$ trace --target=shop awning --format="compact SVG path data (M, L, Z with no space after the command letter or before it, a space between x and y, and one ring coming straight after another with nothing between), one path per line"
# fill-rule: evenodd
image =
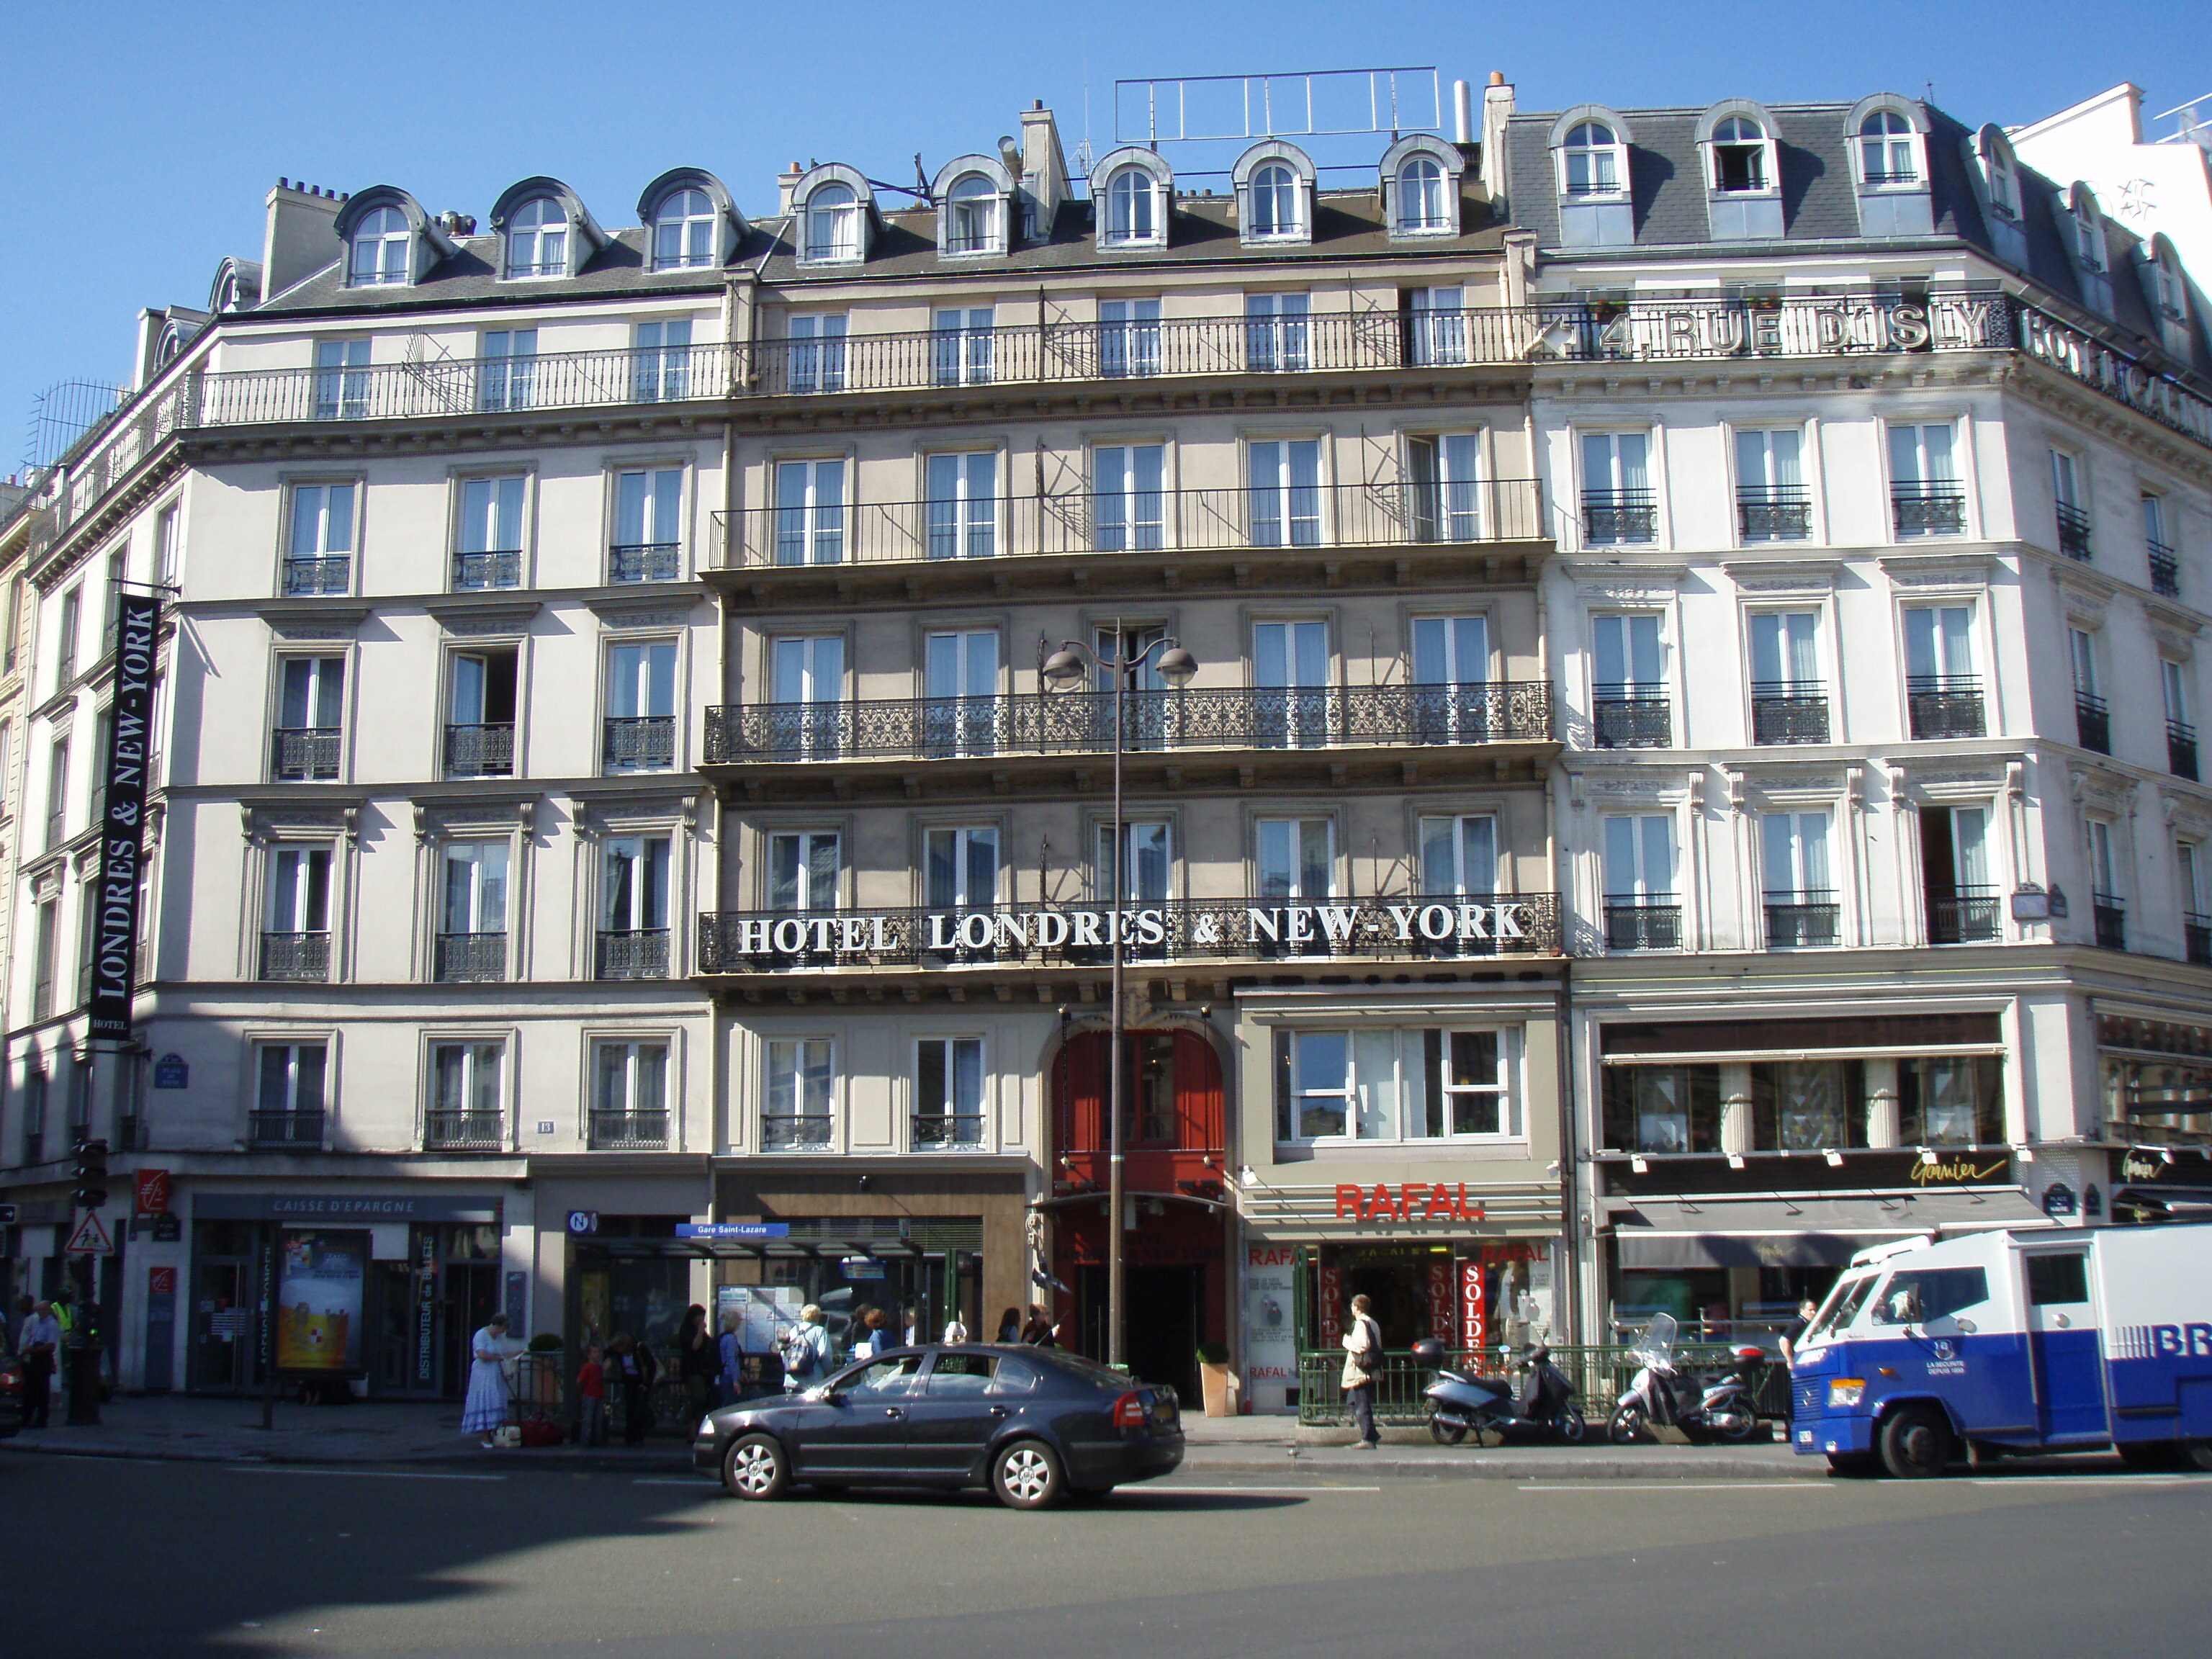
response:
M1857 1250L1916 1236L2055 1224L2018 1189L2000 1188L1902 1194L1802 1198L1644 1198L1614 1200L1612 1219L1622 1269L1674 1271L1731 1267L1843 1267Z

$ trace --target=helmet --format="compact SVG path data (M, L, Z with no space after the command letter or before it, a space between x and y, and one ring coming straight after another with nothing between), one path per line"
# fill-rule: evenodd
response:
M1411 1355L1417 1364L1425 1369L1441 1369L1446 1364L1447 1349L1439 1339L1431 1337L1419 1340L1412 1346Z

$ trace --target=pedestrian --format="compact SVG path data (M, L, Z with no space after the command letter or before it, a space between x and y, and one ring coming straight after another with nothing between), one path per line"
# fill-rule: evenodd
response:
M808 1303L801 1308L799 1324L787 1334L781 1345L785 1392L797 1394L818 1383L830 1366L829 1335L823 1323L823 1311L817 1304Z
M510 1324L505 1314L496 1314L475 1334L471 1343L472 1359L461 1424L462 1432L479 1434L482 1447L489 1450L495 1446L495 1432L506 1424L513 1391L507 1367L513 1352L506 1337Z
M741 1334L741 1316L734 1311L723 1314L717 1346L720 1364L719 1380L721 1405L737 1404L743 1396L744 1387L743 1371L744 1355Z
M1025 1345L1044 1347L1057 1346L1055 1327L1042 1304L1030 1304L1029 1316L1019 1334L1019 1340Z
M1778 1343L1784 1366L1793 1373L1796 1348L1818 1311L1817 1304L1808 1297L1801 1303L1796 1317L1785 1326ZM1786 1431L1794 1423L1795 1386L1794 1376L1784 1390L1783 1417Z
M1009 1307L1004 1310L999 1323L996 1340L1000 1344L1013 1345L1022 1340L1023 1320L1021 1310L1015 1307Z
M866 1309L859 1320L860 1336L851 1348L850 1358L854 1360L872 1358L884 1352L890 1345L885 1331L886 1320L883 1310L872 1306Z
M586 1359L578 1374L577 1385L581 1405L580 1443L588 1447L605 1446L607 1440L607 1416L605 1370L603 1361L605 1351L597 1344L587 1347Z
M921 1346L927 1339L921 1329L920 1311L915 1304L908 1304L904 1310L902 1323L902 1346L911 1347Z
M610 1360L623 1406L623 1434L625 1445L640 1446L653 1422L649 1393L659 1368L650 1349L625 1333L616 1333L610 1344Z
M1340 1382L1347 1396L1362 1449L1373 1449L1380 1444L1373 1413L1375 1380L1382 1367L1383 1341L1379 1326L1372 1316L1370 1298L1363 1292L1351 1298L1352 1327L1340 1339L1347 1355Z
M709 1330L706 1310L702 1304L692 1304L686 1311L675 1339L677 1370L684 1394L689 1419L695 1424L713 1407L722 1364L718 1343Z
M50 1426L51 1395L58 1350L61 1338L60 1327L50 1303L42 1300L33 1303L19 1336L18 1348L24 1371L23 1428L44 1428Z

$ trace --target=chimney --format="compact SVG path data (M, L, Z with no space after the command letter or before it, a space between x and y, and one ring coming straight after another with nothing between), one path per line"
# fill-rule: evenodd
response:
M1474 142L1472 118L1471 89L1468 82L1463 79L1454 82L1455 143L1464 147Z
M1053 113L1039 100L1020 115L1021 193L1026 199L1032 237L1049 238L1060 206L1071 194L1066 164Z
M1493 204L1493 210L1502 218L1510 212L1505 173L1506 159L1504 138L1506 125L1515 111L1514 89L1502 72L1492 70L1485 94L1482 118L1480 163L1483 187Z
M793 193L795 186L806 170L794 159L785 171L778 175L779 198L779 213L789 215L793 210Z
M325 196L300 183L281 179L265 198L266 220L262 258L264 297L272 297L341 259L343 252L333 228L342 202L335 194Z

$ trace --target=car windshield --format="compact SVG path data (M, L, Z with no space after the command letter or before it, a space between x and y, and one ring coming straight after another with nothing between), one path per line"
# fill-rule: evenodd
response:
M1808 1342L1848 1328L1876 1279L1875 1274L1843 1279L1831 1292L1802 1339Z

